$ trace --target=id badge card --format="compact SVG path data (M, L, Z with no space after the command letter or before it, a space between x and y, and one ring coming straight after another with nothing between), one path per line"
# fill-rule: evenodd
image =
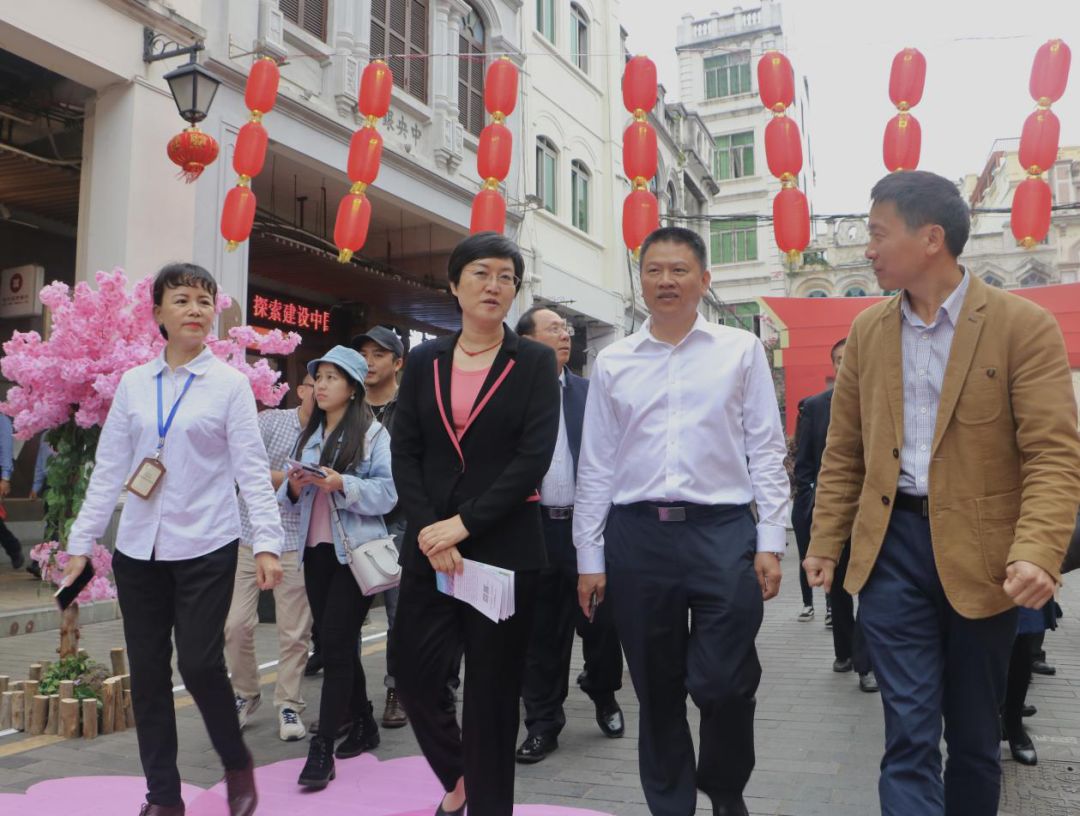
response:
M125 486L128 491L144 499L148 499L160 483L166 472L166 468L157 457L145 457L129 479Z

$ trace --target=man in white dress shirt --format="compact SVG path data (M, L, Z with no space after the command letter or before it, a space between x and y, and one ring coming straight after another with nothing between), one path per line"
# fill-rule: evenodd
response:
M790 491L783 463L786 449L771 372L762 343L750 332L708 323L696 311L710 283L704 244L695 231L667 226L651 233L641 247L641 286L651 315L641 330L603 349L594 365L584 423L573 528L579 571L579 604L587 610L592 599L610 602L640 705L639 770L650 812L656 816L686 816L695 812L697 788L711 797L714 816L747 816L742 793L753 769L755 693L762 673L754 643L763 615L763 602L779 592ZM700 711L700 749L697 761L685 710L688 691Z

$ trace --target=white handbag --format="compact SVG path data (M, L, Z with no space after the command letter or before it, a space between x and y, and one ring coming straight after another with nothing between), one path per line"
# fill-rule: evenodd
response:
M352 549L347 535L338 515L336 503L332 501L334 516L337 522L345 551L347 564L363 595L370 596L397 587L401 579L401 568L398 562L399 556L393 537L387 536L369 540Z

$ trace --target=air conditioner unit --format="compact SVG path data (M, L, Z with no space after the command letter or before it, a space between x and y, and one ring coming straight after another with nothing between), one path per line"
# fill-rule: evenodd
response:
M283 61L288 56L284 41L284 17L278 5L277 0L260 0L258 7L258 38L255 44L255 50L261 54Z

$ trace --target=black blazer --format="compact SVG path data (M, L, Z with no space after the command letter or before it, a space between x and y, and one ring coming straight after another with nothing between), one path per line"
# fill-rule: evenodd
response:
M584 416L589 385L589 381L564 368L565 382L563 401L564 420L566 424L567 439L571 452L576 476L581 446Z
M505 339L474 404L472 418L459 442L453 431L450 389L454 350L459 333L426 342L410 352L401 381L391 443L393 477L408 522L400 558L404 568L419 572L433 573L428 559L420 551L416 539L421 528L459 513L470 534L458 547L464 557L515 571L541 569L547 562L538 501L538 487L550 464L558 432L560 398L554 351L545 345L520 337L505 326Z
M816 485L826 442L831 413L832 388L806 398L799 403L799 413L797 421L795 442L796 446L794 466L794 478L796 495L807 492Z

